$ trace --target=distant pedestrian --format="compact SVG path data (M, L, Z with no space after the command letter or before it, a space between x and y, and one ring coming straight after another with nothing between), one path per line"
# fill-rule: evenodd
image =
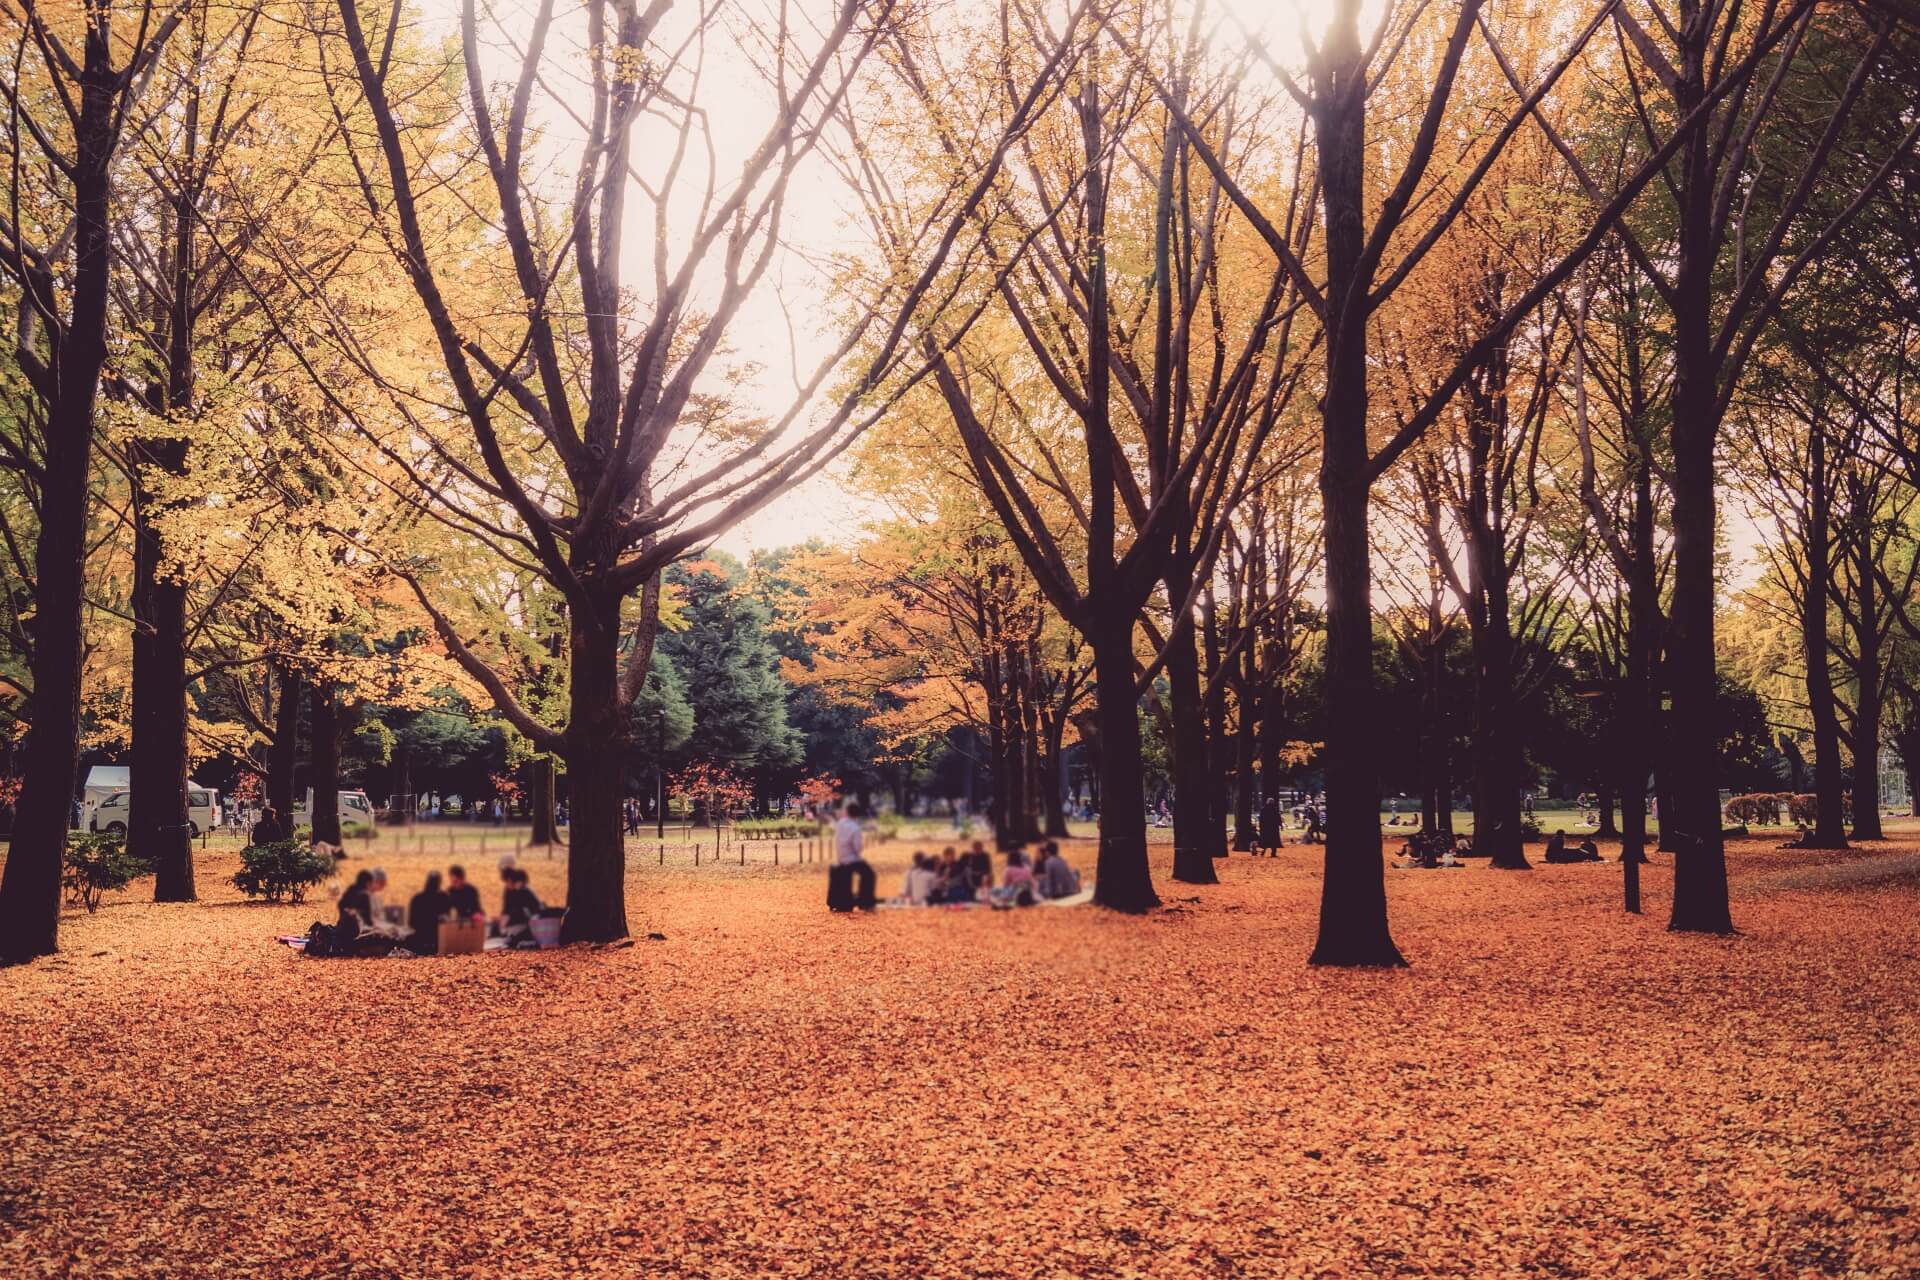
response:
M1256 856L1263 852L1277 856L1277 851L1283 844L1281 808L1277 796L1268 796L1260 808Z
M865 813L859 802L849 802L834 829L836 860L829 881L829 907L835 910L859 909L869 911L875 908L876 875L872 866L864 857L864 831L861 820Z

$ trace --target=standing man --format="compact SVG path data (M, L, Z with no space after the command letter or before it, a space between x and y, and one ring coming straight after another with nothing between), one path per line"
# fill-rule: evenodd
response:
M859 803L850 801L845 806L842 817L835 824L836 863L830 876L829 905L831 909L844 911L856 908L866 911L875 910L876 872L864 858L864 832L861 822L865 812ZM853 887L851 881L857 881L857 888Z

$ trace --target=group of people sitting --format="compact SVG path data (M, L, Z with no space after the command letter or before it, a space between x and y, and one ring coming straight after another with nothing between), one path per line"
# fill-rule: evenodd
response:
M423 889L411 897L405 909L385 901L389 881L383 868L359 871L351 886L341 893L335 933L349 938L379 935L420 956L438 952L440 925L447 921L485 922L494 936L505 938L509 946L534 946L531 923L547 909L531 888L529 874L509 855L501 860L502 902L499 914L487 917L478 888L468 880L463 866L450 866L444 881L439 871L428 872Z
M1602 857L1595 842L1588 838L1569 850L1564 830L1557 829L1547 841L1543 861L1552 864L1557 864L1602 861Z
M1080 891L1079 875L1065 862L1054 840L1042 843L1038 859L1031 861L1024 847L1009 850L1001 883L994 885L992 857L979 840L964 854L949 845L938 858L916 850L902 893L891 904L903 906L984 904L999 907L1031 905L1043 899L1070 897ZM836 858L829 877L828 907L838 912L875 909L875 871L865 858L864 807L849 801L834 827Z
M911 906L985 903L996 906L1029 906L1043 899L1067 898L1080 891L1080 879L1061 854L1056 842L1044 841L1036 858L1020 848L1007 851L1005 868L998 886L993 883L992 857L978 840L965 854L947 846L938 857L916 851L898 902Z

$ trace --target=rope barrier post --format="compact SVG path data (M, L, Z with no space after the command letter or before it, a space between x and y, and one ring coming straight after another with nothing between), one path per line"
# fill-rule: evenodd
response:
M773 860L776 867L779 865L779 845L777 841L773 844Z
M664 866L664 843L660 843L658 847L658 862L660 866Z
M695 842L693 846L694 864L696 868L700 865L700 848L698 842Z

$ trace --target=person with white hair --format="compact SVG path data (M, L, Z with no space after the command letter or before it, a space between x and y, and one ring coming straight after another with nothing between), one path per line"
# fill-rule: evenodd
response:
M368 890L368 900L370 909L369 924L373 930L398 938L407 933L401 922L402 911L397 904L390 905L385 902L384 895L388 886L388 876L383 868L375 867L370 870L371 880Z

